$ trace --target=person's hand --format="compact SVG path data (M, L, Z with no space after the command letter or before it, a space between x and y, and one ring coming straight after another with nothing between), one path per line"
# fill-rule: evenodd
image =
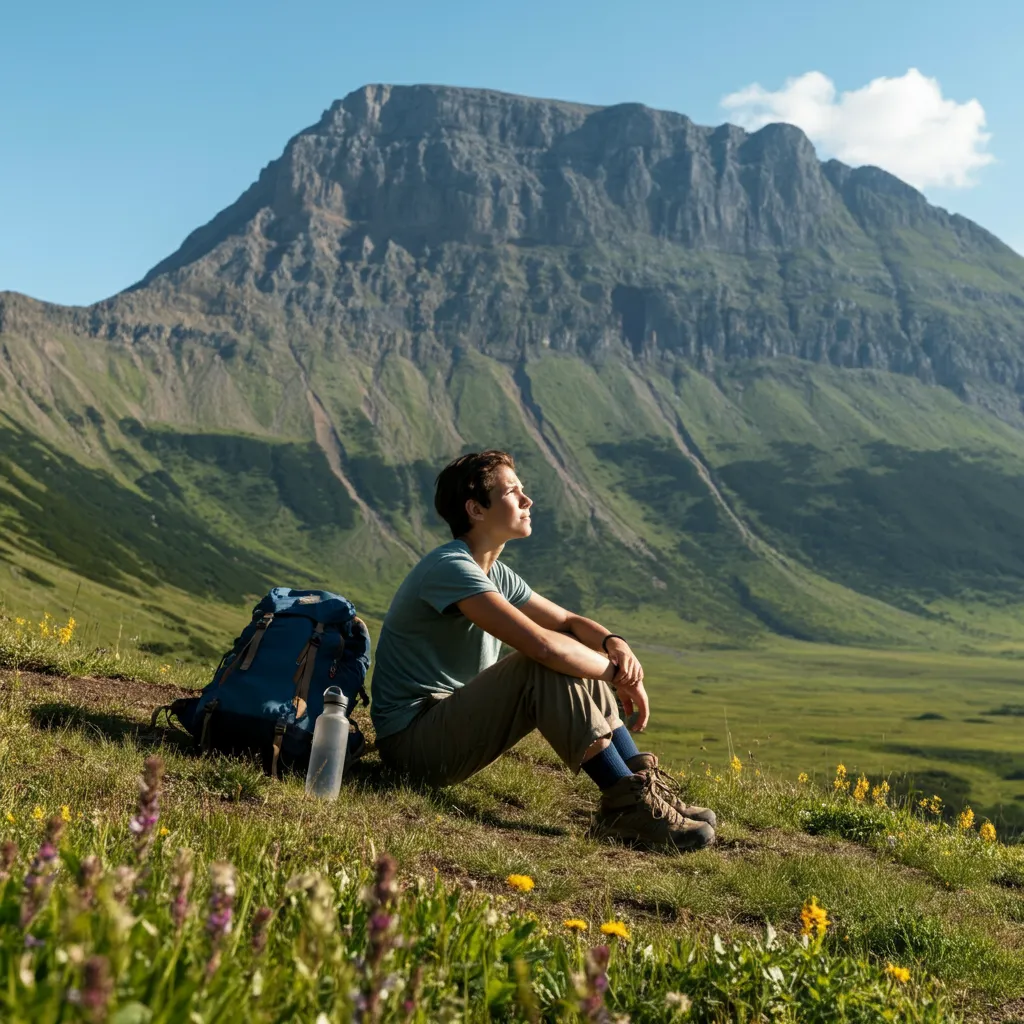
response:
M616 693L622 705L627 720L636 712L636 719L630 727L630 731L641 732L645 729L648 722L650 713L648 697L642 681L634 684L613 685Z
M614 686L632 686L643 682L644 676L642 666L626 642L617 637L607 641L607 653L610 659L617 667L617 671L612 680Z

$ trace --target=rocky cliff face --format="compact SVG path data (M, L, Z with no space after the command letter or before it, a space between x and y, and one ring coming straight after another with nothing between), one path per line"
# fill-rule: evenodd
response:
M975 224L931 206L919 193L879 169L819 163L807 138L792 126L771 125L751 135L732 126L700 127L684 116L630 104L600 108L451 88L371 86L333 104L318 124L296 136L239 200L191 236L136 287L168 305L187 292L206 312L251 314L253 292L311 325L329 325L357 346L394 347L412 354L469 345L506 359L519 359L544 346L592 355L623 345L635 358L681 360L706 371L729 359L786 355L843 366L884 368L1013 405L1008 396L993 398L990 385L1024 394L1024 260ZM133 302L121 297L93 312L107 334L134 330Z

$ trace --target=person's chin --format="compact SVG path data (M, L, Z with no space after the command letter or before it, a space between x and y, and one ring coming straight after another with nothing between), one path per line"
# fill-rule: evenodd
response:
M532 522L529 518L520 522L521 536L526 537L530 536L532 532Z

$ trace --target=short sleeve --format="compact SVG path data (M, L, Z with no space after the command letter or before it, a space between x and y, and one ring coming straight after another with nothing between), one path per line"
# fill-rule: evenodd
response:
M463 556L455 555L439 560L422 579L419 597L439 613L443 613L450 606L477 594L499 590L469 554Z
M533 592L529 585L512 569L503 563L499 562L495 564L495 574L499 592L515 607L519 608L529 600Z

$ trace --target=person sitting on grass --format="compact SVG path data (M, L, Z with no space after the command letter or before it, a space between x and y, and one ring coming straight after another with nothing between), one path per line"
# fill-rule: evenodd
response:
M571 771L584 771L602 791L594 828L597 835L649 846L693 850L714 843L715 814L709 810L685 804L672 777L659 766L656 755L639 751L620 716L616 697L638 733L648 724L649 708L642 666L626 641L593 620L567 610L536 593L499 558L506 542L531 536L531 499L525 494L510 453L492 450L462 455L445 467L436 480L435 507L455 538L422 557L397 590L385 618L378 643L372 689L371 713L380 756L387 767L432 786L459 783L485 767L536 728ZM515 652L499 660L502 642Z

